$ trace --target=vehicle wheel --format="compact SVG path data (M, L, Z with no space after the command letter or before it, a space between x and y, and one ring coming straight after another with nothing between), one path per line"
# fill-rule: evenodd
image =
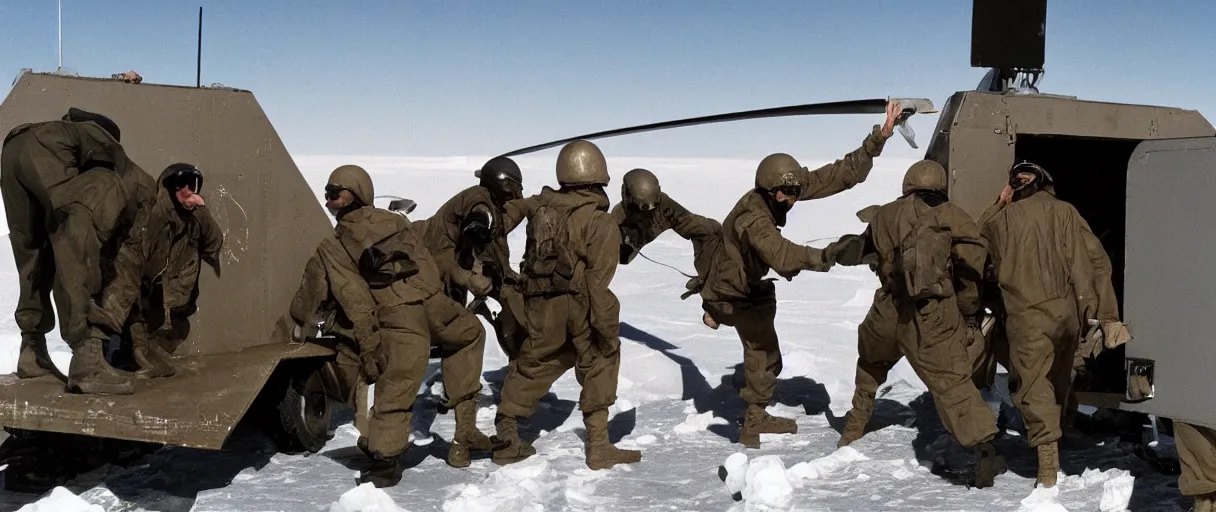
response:
M331 437L331 418L332 410L322 384L322 375L317 365L291 365L280 369L284 371L277 376L275 389L278 401L268 419L270 433L280 451L287 453L297 453L305 451L313 453L320 451Z

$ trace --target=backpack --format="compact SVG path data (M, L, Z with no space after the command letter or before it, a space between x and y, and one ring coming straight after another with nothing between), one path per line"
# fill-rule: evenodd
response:
M541 205L529 220L527 228L527 240L525 253L520 266L525 281L524 290L525 295L548 295L569 293L574 291L572 283L575 265L579 262L570 245L568 222L571 215L580 208L559 209L548 205Z
M895 257L895 278L902 288L907 297L914 300L947 298L953 293L952 269L952 249L953 239L948 226L942 226L938 220L936 207L918 212L912 227L903 233ZM916 205L912 205L913 210L917 210Z

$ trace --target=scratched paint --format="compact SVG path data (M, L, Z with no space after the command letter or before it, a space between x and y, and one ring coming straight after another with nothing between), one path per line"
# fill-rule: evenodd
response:
M221 200L221 207L214 210L216 221L220 224L224 237L224 247L222 252L225 263L229 264L239 262L241 255L245 254L248 250L249 231L247 213L238 200L222 185L216 188ZM240 218L239 220L230 214L230 209L225 207L230 203L235 206ZM235 229L237 237L230 236Z

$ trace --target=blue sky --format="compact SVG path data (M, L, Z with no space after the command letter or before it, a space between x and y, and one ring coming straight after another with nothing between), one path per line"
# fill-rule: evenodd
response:
M929 97L940 107L953 91L974 89L984 70L969 68L971 1L662 1L367 2L207 0L126 0L119 2L64 0L64 65L84 75L104 76L134 68L152 83L194 84L197 7L204 6L203 80L253 90L293 154L486 155L580 133L675 118L800 103L894 96ZM1046 73L1040 90L1098 100L1168 105L1196 109L1216 121L1216 30L1216 1L1050 0L1047 25ZM853 149L880 115L754 121L621 137L601 143L607 155L758 158L778 150L821 159ZM6 93L20 67L52 71L57 65L56 0L5 0L0 5L0 93ZM932 118L914 124L923 143L932 129ZM919 154L898 141L890 151L903 157Z

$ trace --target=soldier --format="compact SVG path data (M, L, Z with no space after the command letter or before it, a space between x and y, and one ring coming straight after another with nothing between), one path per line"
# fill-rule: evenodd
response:
M293 332L302 332L300 326L310 324L313 317L303 318L328 296L337 303L350 328L364 380L377 386L366 439L358 443L373 459L373 466L359 478L378 487L396 486L402 476L398 458L408 446L413 403L425 373L433 336L448 355L444 360L444 381L449 398L445 406L456 410L456 428L447 462L454 467L468 467L470 451L489 451L489 439L476 428L476 398L479 393L484 332L475 317L443 293L436 265L406 216L373 207L373 183L364 169L347 164L332 171L325 189L326 206L337 219L334 238L325 238L306 266L303 281L292 306L292 316L297 325ZM338 363L352 363L349 351ZM343 375L347 381L353 377L348 370ZM357 387L347 382L344 387Z
M597 146L587 141L575 141L563 147L557 159L556 172L560 190L545 187L540 194L507 204L508 229L528 218L526 249L521 266L522 282L529 333L518 360L508 368L496 422L498 444L492 458L501 465L516 462L535 454L535 449L518 436L517 418L530 416L555 381L573 366L582 387L580 403L587 434L585 464L594 470L641 461L640 451L617 449L608 437L608 408L615 402L620 360L619 303L609 287L619 261L620 231L608 211L608 198L603 188L610 182L605 158Z
M72 108L61 120L19 125L6 136L0 158L0 182L20 289L15 315L22 337L17 375L21 378L33 378L51 374L63 380L47 353L45 335L55 324L50 301L53 287L63 340L72 348L73 356L67 379L67 390L82 393L131 393L132 381L105 362L100 341L88 340L88 304L102 286L103 262L133 221L139 208L153 199L155 192L153 179L128 158L121 145L119 127L107 117Z
M858 355L854 392L851 409L846 415L846 421L837 447L847 446L863 436L874 409L877 390L887 379L888 373L903 358L897 336L898 316L891 294L881 285L875 292L871 307L858 328ZM869 264L870 268L878 275L877 253L870 237L861 237L862 248L857 255L862 256L854 260L843 254L837 257L836 263L846 265ZM858 213L858 217L866 224L870 223L878 207L872 206ZM847 235L840 240L846 240L853 235Z
M897 102L890 102L887 106L885 125L876 125L860 147L839 160L812 171L802 167L791 155L780 153L769 155L761 161L756 171L755 188L744 194L723 222L723 247L714 254L701 291L705 325L715 329L720 325L734 326L744 346L744 365L746 385L740 394L747 405L738 442L752 448L758 447L760 433L796 433L797 427L793 419L773 417L766 412L782 367L781 356L774 324L776 310L775 287L765 276L771 269L789 280L802 270L827 272L840 245L833 243L824 250L799 245L782 238L779 229L785 225L787 213L797 201L823 198L845 191L865 180L887 140L893 133L894 123L900 111Z
M897 316L896 337L900 351L932 393L942 423L961 445L974 451L976 459L975 486L990 487L996 475L1005 470L1004 458L996 454L991 442L998 432L993 414L972 382L972 351L982 314L979 291L986 259L986 250L978 228L970 216L946 199L947 177L944 168L935 161L923 160L909 167L903 182L903 197L878 209L863 238L868 238L878 256L879 278L893 302Z
M502 222L505 205L509 201L522 198L522 174L517 164L508 157L494 157L474 174L480 179L479 185L468 188L444 203L433 216L425 221L424 239L439 268L448 295L463 305L470 290L477 297L492 297L503 307L497 317L491 318L483 308L477 308L494 326L499 344L510 360L516 358L527 332L518 316L522 311L523 299L518 289L519 276L511 267L507 233Z
M172 376L175 372L168 354L160 342L173 328L174 320L189 317L196 309L197 288L201 260L219 272L219 255L223 242L223 234L206 207L202 192L203 174L191 164L176 163L167 167L159 177L161 189L154 203L140 211L114 262L115 278L104 286L99 305L90 305L89 316L92 340L104 340L129 328L133 356L139 367L137 375L146 378Z
M1174 421L1174 432L1182 471L1179 477L1179 489L1184 496L1192 496L1194 500L1193 512L1216 512L1216 453L1216 431L1205 427Z
M661 191L658 178L647 169L633 169L624 175L622 189L622 201L615 206L611 213L621 230L620 264L628 264L636 257L640 250L670 228L693 244L695 269L697 274L687 285L688 295L699 291L709 267L711 257L721 244L721 224L715 220L692 213Z
M990 215L982 226L982 233L988 244L994 275L999 287L1004 311L1014 403L1027 423L1029 444L1037 450L1039 463L1036 484L1051 488L1056 484L1059 467L1058 445L1062 409L1071 385L1071 372L1081 335L1088 319L1097 318L1100 303L1094 289L1095 275L1085 236L1091 230L1075 208L1054 196L1051 176L1040 166L1025 162L1014 165L1010 171L1010 204ZM1111 344L1122 337L1123 329L1116 328L1111 331ZM1107 322L1108 329L1122 325Z

